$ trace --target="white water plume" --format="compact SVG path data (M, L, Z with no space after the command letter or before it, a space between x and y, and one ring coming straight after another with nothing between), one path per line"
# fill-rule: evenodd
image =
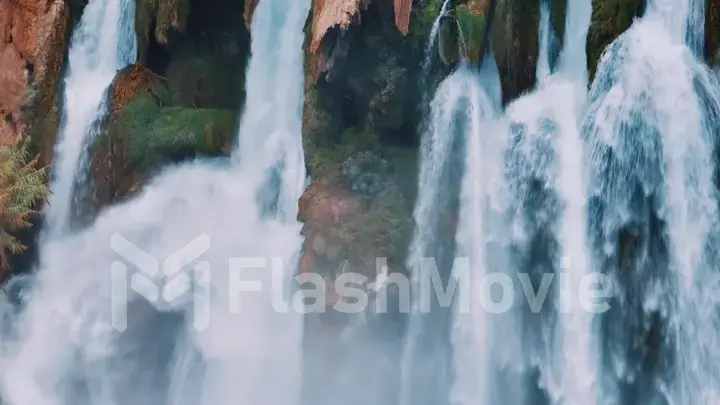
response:
M437 17L433 22L428 38L428 43L425 49L425 54L422 67L422 71L426 74L431 62L433 53L436 51L435 46L437 42L438 38L440 25L442 18L446 15L451 4L451 0L443 0L442 5Z
M248 69L248 98L240 134L239 149L231 161L195 162L168 169L148 185L143 193L123 204L106 209L85 231L49 240L42 250L41 264L25 308L14 328L18 338L6 343L0 361L0 395L8 405L148 405L160 403L220 405L242 403L293 405L299 403L302 315L294 311L276 311L279 293L294 273L302 240L294 212L305 181L300 138L303 28L311 1L261 0L254 14L252 55ZM111 240L120 236L160 262L192 241L210 240L206 251L199 251L194 274L199 275L187 293L169 302L164 301L174 275L142 274L165 287L164 297L152 303L131 291L127 308L127 328L122 332L112 327L124 312L118 296L128 292L119 278L111 278L113 263L133 260L111 249ZM269 267L243 271L241 279L261 283L261 291L229 291L232 274L229 267L232 257L266 259ZM286 278L271 286L270 260L280 258ZM197 291L209 290L209 301L198 302Z
M135 4L134 0L90 0L71 39L69 54L69 70L65 81L64 108L62 120L62 126L55 149L52 170L52 202L46 211L48 232L52 235L62 234L70 224L72 213L76 180L79 171L85 170L88 163L81 161L89 142L98 130L99 121L103 119L106 113L106 91L118 70L135 61L137 51L136 36L134 26Z
M593 191L606 210L598 227L607 238L633 222L644 219L638 211L638 200L657 201L650 214L668 226L661 236L669 252L668 262L657 269L657 261L651 264L653 273L635 276L627 282L648 285L640 299L645 317L649 318L656 313L663 319L664 345L669 345L669 370L657 370L661 375L653 387L672 405L715 404L720 400L720 350L716 347L720 329L717 319L718 298L712 288L720 281L710 260L711 239L717 223L717 195L713 181L715 167L713 153L716 143L714 130L720 109L720 88L714 75L694 55L693 42L684 28L696 19L695 2L686 0L651 1L647 14L610 46L602 58L590 95L590 109L585 122L588 138L592 145ZM631 378L619 369L617 377L621 379ZM615 249L608 245L608 255ZM618 357L628 348L621 348Z
M507 115L513 139L508 162L508 173L518 208L514 227L514 240L531 256L531 235L542 238L553 237L557 244L558 253L546 252L553 263L549 269L533 263L530 270L540 276L553 269L559 290L555 297L558 312L550 326L547 321L529 337L536 336L535 348L526 351L526 360L540 370L540 384L545 390L552 404L595 404L600 399L598 376L599 372L598 341L593 315L578 305L582 282L592 272L587 237L587 186L580 123L585 104L587 76L585 40L590 21L592 6L589 0L568 2L565 39L557 71L548 77L543 76L543 65L538 66L538 88L532 93L524 95L507 107ZM538 259L529 256L524 259L532 263ZM542 202L537 206L529 201L538 200ZM565 296L560 292L568 292L572 296ZM541 23L541 31L547 29ZM542 233L550 231L555 235Z
M542 0L540 4L540 17L539 40L538 58L536 72L536 79L538 83L544 82L546 78L550 76L551 71L550 60L550 47L552 36L550 7L547 0Z
M495 323L482 304L488 291L483 290L481 279L491 273L504 269L503 225L499 221L503 208L501 203L504 186L502 158L505 139L495 136L502 124L499 119L499 100L487 96L498 79L497 72L486 72L481 76L470 70L463 73L465 97L457 107L455 121L461 121L464 157L464 173L461 188L458 224L456 234L456 257L470 260L470 280L457 280L463 282L469 281L470 301L469 312L463 313L455 305L452 334L454 365L457 372L451 394L451 403L468 405L491 400L494 367L497 358L502 358L503 351L512 345L507 340L499 341L501 325ZM452 277L461 272L459 267L461 262L457 262Z

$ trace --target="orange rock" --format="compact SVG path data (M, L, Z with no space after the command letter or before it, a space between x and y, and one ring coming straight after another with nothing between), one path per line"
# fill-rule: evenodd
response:
M298 220L307 223L312 223L321 228L328 228L339 225L347 218L359 212L362 207L360 201L356 198L348 191L331 187L327 181L322 180L311 184L299 199L299 205Z
M21 55L12 45L6 45L4 49L0 52L0 90L0 113L3 117L10 116L14 121L19 119L20 105L25 95L27 84L26 76L24 72L25 64Z
M252 19L255 9L257 6L259 2L259 0L245 0L244 11L244 18L246 26L250 31L252 20Z
M315 53L319 50L322 40L329 29L337 25L341 29L346 31L350 26L354 16L361 10L362 0L314 0L313 6L312 27L312 40L310 46L310 52Z
M395 22L397 27L403 35L407 35L409 27L410 21L410 16L412 8L412 0L394 0L394 4Z
M12 22L13 10L12 5L9 0L0 0L0 44L4 44L8 43L11 30L12 26Z
M52 112L57 110L54 102L61 76L67 42L69 23L69 12L65 0L0 0L0 90L0 117L4 120L0 126L0 142L6 143L28 129L38 121L43 121L38 125L54 135L59 124L59 115ZM30 104L39 105L36 114L21 116L21 109ZM51 145L55 140L48 140ZM45 144L40 140L37 144Z
M111 86L111 116L116 117L118 111L127 106L130 102L138 93L143 92L153 93L155 84L155 77L153 73L141 63L139 61L134 65L124 69L116 76Z

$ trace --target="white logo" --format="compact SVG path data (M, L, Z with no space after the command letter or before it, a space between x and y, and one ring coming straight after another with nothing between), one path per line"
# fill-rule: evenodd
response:
M209 315L210 262L205 261L199 262L193 265L193 278L181 270L200 257L211 248L209 235L202 234L170 255L160 264L155 258L119 234L114 234L111 238L111 249L136 267L137 271L130 276L130 289L157 306L171 304L192 288L193 292L193 317L194 327L198 330L203 330L209 325ZM127 328L128 284L128 267L122 261L114 261L111 265L111 288L112 326L122 332ZM155 279L164 279L165 283L161 288L156 284Z

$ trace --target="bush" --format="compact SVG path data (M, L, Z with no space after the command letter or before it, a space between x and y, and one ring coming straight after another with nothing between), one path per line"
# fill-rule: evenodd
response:
M36 214L34 207L47 199L49 191L46 181L46 168L38 168L38 157L31 158L28 149L28 138L25 138L13 146L0 146L0 271L5 272L8 266L8 254L16 254L22 252L26 247L10 234L15 230L31 227L30 217Z
M160 108L153 97L146 93L141 93L125 108L121 110L114 130L119 131L122 138L129 140L127 166L136 169L146 169L159 166L176 157L198 154L213 156L227 153L235 133L236 113L230 110L200 109L177 107Z
M388 162L369 151L360 152L350 157L343 162L341 170L341 175L351 190L362 200L370 200L380 193L387 184L389 179L390 171Z
M347 159L360 152L369 151L376 151L380 149L378 137L373 133L351 128L342 133L339 140L333 145L328 147L318 149L308 154L307 159L310 173L313 177L326 179L333 183L337 183L342 181L342 166Z

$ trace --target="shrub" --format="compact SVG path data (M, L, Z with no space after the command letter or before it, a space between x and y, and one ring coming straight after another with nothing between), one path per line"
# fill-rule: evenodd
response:
M9 254L18 254L27 248L11 234L16 230L31 227L30 217L38 212L34 209L36 205L45 201L50 193L46 181L46 167L38 168L38 157L31 158L28 149L28 138L23 138L15 146L0 146L0 276L6 272L9 264Z

